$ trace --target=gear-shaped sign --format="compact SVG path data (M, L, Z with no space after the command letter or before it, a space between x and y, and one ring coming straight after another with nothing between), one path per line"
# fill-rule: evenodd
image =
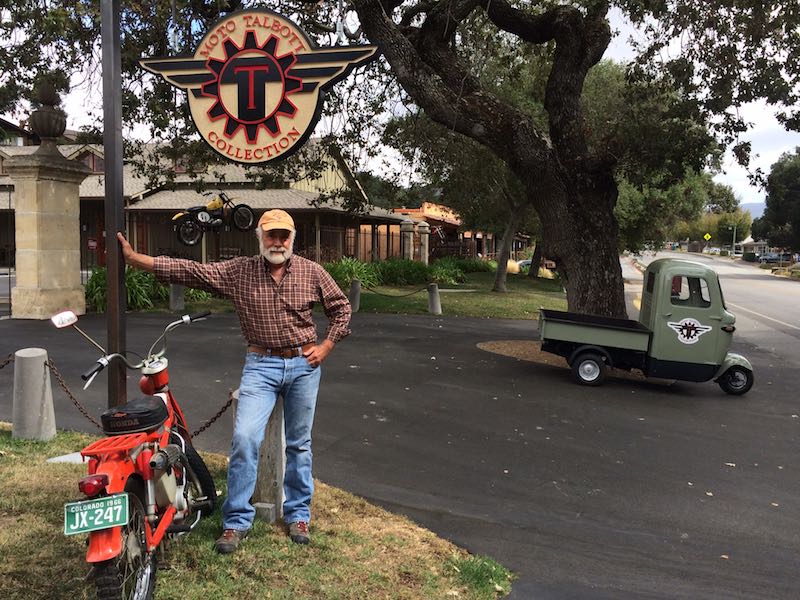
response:
M212 148L227 159L246 164L257 164L285 158L300 149L311 134L321 115L323 92L345 77L356 67L376 58L377 46L370 45L318 48L294 22L267 9L250 9L229 14L212 25L197 47L193 56L146 58L139 60L142 67L161 76L171 84L187 91L191 115L201 135Z
M685 318L678 322L668 322L667 325L677 333L679 342L686 344L694 344L698 342L701 336L711 330L713 327L703 325L695 319L691 318Z

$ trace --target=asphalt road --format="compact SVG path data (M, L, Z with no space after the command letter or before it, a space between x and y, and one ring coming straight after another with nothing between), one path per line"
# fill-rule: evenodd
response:
M726 396L716 385L610 380L600 389L575 386L565 369L528 363L478 350L480 341L535 338L535 322L357 314L353 321L353 335L338 346L326 363L315 431L315 473L320 479L402 514L471 551L494 557L519 574L512 597L525 599L758 598L796 598L800 488L796 458L799 423L796 389L799 367L741 340L733 347L753 360L757 384L743 399ZM172 380L191 424L196 426L215 412L238 381L242 359L242 344L235 316L223 314L173 334L170 348ZM46 322L0 320L0 358L21 347L45 346L75 392L80 391L79 376L95 359L92 350L74 331L54 329ZM144 351L165 322L165 315L133 315L128 318L128 347ZM225 452L229 443L230 422L225 418L197 439L200 449ZM54 391L59 428L92 430L62 394ZM11 420L11 368L0 371L0 419ZM105 377L78 396L97 414L105 404ZM104 339L103 316L91 315L82 319L82 327Z

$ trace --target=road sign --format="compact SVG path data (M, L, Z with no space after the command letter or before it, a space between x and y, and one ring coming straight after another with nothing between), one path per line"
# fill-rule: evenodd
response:
M708 241L710 240L712 236L711 237L710 233L707 233L703 236L706 241Z

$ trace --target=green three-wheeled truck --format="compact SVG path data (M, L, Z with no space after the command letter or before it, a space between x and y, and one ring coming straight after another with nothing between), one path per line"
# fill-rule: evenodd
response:
M737 395L745 394L753 385L753 371L750 362L743 356L729 352L736 317L726 309L717 273L702 264L680 259L659 259L652 262L645 271L640 314L637 321L541 309L539 320L539 331L543 350L562 356L567 360L576 381L585 385L599 385L605 378L608 368L639 369L647 376L698 382L713 380L727 393Z

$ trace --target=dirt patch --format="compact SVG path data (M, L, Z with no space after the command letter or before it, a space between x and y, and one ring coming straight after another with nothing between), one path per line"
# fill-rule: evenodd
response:
M542 351L540 342L528 340L499 340L478 343L477 347L482 350L535 363L556 367L569 368L565 359L559 356ZM645 377L639 370L627 371L612 368L608 373L609 377L632 380L653 382L665 385L672 385L675 380L667 380Z

